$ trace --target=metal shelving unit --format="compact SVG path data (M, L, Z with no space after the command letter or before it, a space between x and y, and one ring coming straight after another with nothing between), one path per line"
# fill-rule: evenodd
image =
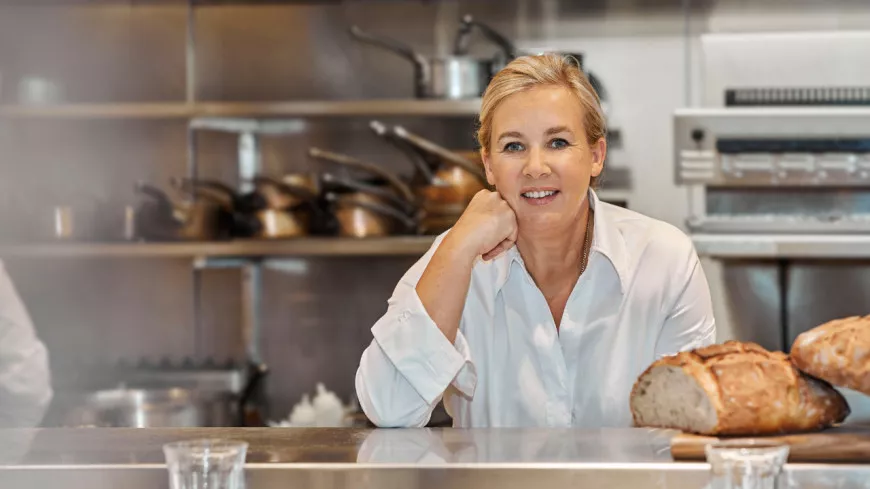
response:
M188 8L185 56L185 95L183 100L159 102L66 103L55 105L0 105L0 124L39 121L68 121L73 124L82 121L176 121L187 125L187 177L194 178L198 175L196 136L197 131L216 131L233 133L238 137L237 164L240 182L249 182L261 169L260 136L267 134L295 133L302 118L358 117L474 117L479 111L481 100L439 100L395 99L240 102L202 101L196 99L196 29L193 12L199 2L192 0L177 0ZM318 257L391 256L419 257L431 247L435 236L397 236L371 239L305 238L293 240L240 240L223 242L121 243L93 243L81 242L16 244L0 245L0 258L33 259L158 259L177 258L191 260L192 292L197 298L203 278L200 273L202 268L223 267L238 268L241 272L241 326L249 361L261 362L259 341L261 325L260 304L264 260ZM199 302L194 301L194 330L201 331ZM246 191L249 183L243 183L239 190Z

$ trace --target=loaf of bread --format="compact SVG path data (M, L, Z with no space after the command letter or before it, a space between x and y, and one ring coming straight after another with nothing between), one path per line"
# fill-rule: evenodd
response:
M849 408L844 398L827 383L802 374L782 352L769 352L757 344L730 341L663 358L652 364L637 380L630 395L630 406L636 426L668 428L706 435L754 435L809 431L824 428L844 420L849 413Z
M801 334L794 341L791 351L791 357L796 366L808 374L824 380L836 386L848 388L870 395L870 316L854 316L828 322Z

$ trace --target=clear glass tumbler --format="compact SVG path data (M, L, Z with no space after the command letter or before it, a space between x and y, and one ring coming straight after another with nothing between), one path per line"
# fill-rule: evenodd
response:
M761 441L730 440L717 442L707 445L705 449L707 461L711 466L711 479L708 487L712 489L779 489L781 486L779 482L780 474L789 454L789 445L782 443Z
M207 439L169 443L163 447L169 473L171 489L245 489L244 465L248 444L244 442L214 439Z

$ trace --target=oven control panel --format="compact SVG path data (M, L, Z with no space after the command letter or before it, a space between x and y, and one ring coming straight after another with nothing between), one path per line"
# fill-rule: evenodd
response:
M870 187L870 108L786 108L692 109L678 111L674 120L675 142L675 181L679 184L698 184L708 186L849 186Z

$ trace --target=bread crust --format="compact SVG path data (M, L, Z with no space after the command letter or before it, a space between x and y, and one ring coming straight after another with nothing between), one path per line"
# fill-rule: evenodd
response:
M830 321L797 336L791 348L791 357L796 366L808 374L824 380L834 385L851 389L870 395L870 315L847 317Z
M850 412L845 399L827 383L802 374L782 352L769 352L758 344L730 341L723 344L709 346L663 358L653 363L638 379L631 392L632 399L639 395L642 381L655 367L664 365L679 367L700 385L717 413L717 425L706 435L751 435L776 434L817 430L843 421ZM638 415L631 403L635 425L639 425Z

